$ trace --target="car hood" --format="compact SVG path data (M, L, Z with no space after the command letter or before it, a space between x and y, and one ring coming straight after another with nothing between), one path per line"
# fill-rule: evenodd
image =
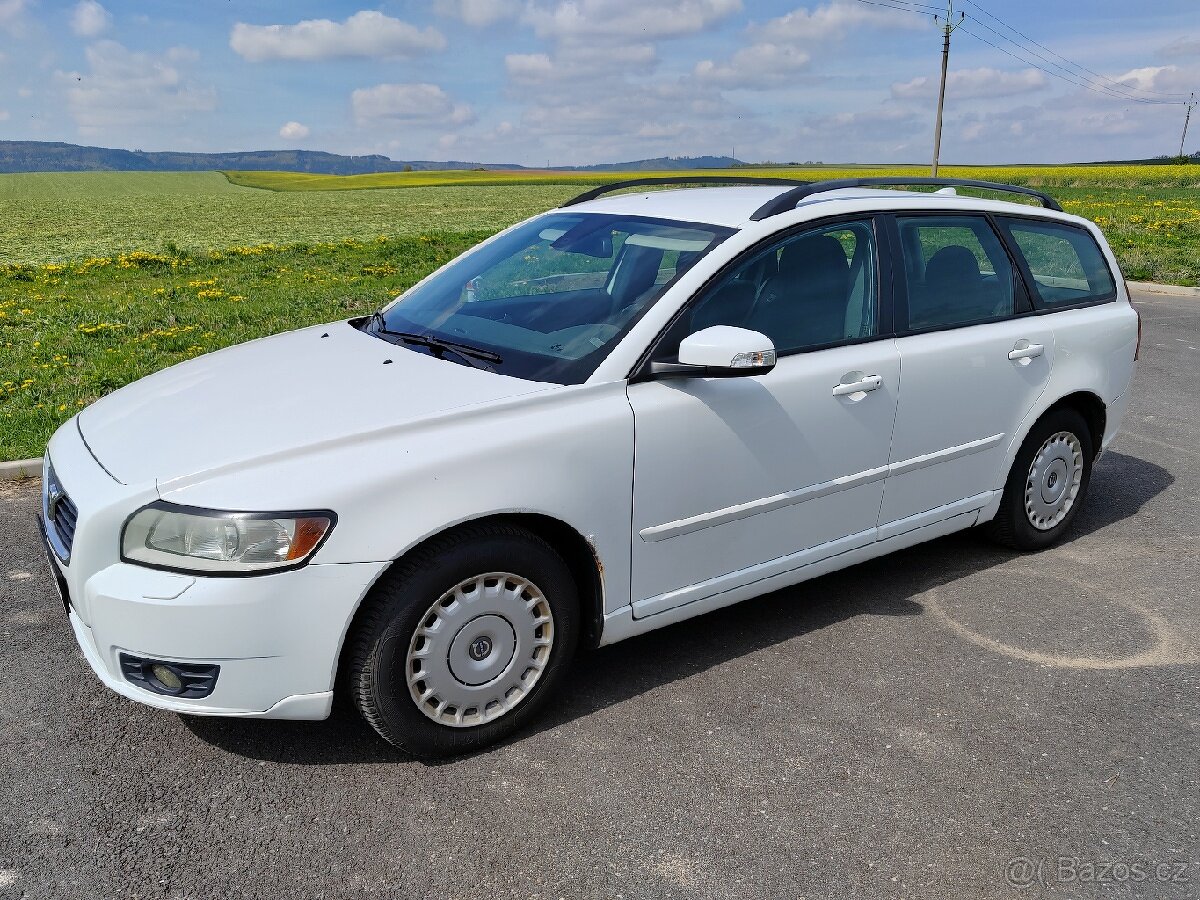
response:
M344 441L450 411L546 390L553 386L486 372L391 344L342 322L275 335L196 358L139 380L99 400L80 414L79 429L93 456L119 481L129 484L153 480L160 483L333 441Z

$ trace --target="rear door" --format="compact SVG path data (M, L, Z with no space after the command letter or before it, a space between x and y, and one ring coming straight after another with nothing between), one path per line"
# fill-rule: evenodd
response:
M897 215L891 222L891 234L902 260L897 265L896 342L901 359L902 383L888 476L879 521L881 539L984 506L999 486L995 481L1009 443L1049 381L1054 355L1053 328L1047 317L1026 315L1032 309L1026 288L1000 235L986 215Z

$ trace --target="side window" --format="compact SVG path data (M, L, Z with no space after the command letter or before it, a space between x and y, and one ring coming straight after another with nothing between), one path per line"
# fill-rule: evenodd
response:
M922 217L898 217L907 289L908 325L909 330L967 325L1013 315L1016 308L1016 283L1012 266L1002 244L986 218L971 216Z
M736 264L690 306L660 342L655 358L673 358L683 337L713 325L731 325L761 332L772 339L779 353L786 354L875 335L878 331L877 255L873 227L869 220L840 223L792 235Z
M1094 238L1082 229L1050 222L1038 222L1020 219L1001 219L1004 225L1032 275L1039 305L1045 307L1067 306L1081 303L1106 301L1116 298L1116 289L1112 274Z

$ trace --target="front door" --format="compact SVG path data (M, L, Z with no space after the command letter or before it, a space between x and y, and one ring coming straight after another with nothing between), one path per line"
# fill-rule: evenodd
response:
M758 330L772 339L779 355L778 365L767 375L730 379L676 378L632 383L628 389L636 427L632 568L634 611L639 618L699 600L873 541L886 473L900 378L899 357L892 337L878 338L880 267L872 219L836 223L788 236L740 261L693 302L661 341L654 358L669 359L684 336L711 325L732 325Z

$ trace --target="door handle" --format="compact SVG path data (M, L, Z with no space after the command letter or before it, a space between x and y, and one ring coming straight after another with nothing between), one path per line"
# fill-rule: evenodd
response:
M1014 361L1030 360L1043 355L1045 348L1043 344L1031 344L1027 341L1021 339L1008 354L1009 360Z
M883 382L882 375L867 375L856 381L840 383L833 388L833 396L844 396L872 391L881 387Z

